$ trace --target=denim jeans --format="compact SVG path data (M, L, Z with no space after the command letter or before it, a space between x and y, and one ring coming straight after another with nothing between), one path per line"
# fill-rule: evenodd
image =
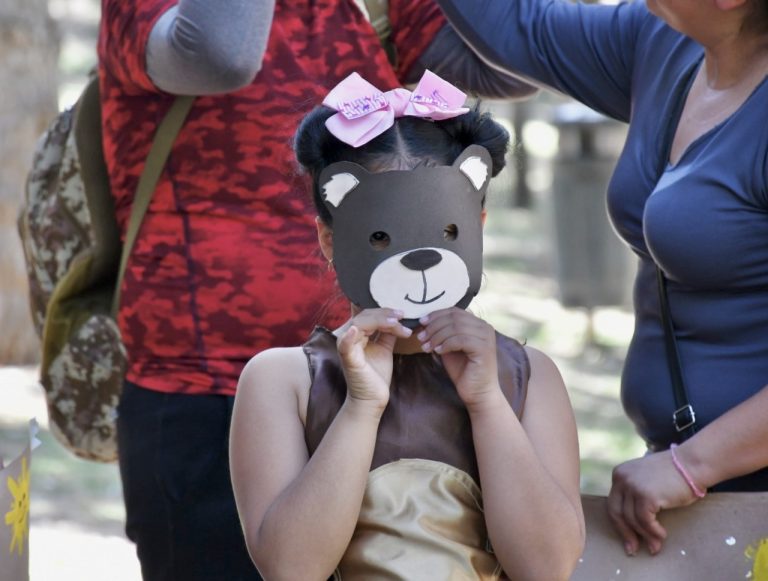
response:
M148 390L126 381L118 412L119 463L126 509L126 534L136 545L144 581L249 581L261 579L247 552L232 492L228 461L228 436L234 397L229 396L169 394Z

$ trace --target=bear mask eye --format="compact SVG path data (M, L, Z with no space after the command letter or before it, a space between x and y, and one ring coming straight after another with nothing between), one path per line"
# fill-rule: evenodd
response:
M458 227L454 224L449 224L444 228L443 233L444 239L448 241L453 241L457 239L458 235Z
M369 243L374 250L382 250L388 247L390 243L390 239L389 235L385 232L381 231L376 231L370 235L369 239Z

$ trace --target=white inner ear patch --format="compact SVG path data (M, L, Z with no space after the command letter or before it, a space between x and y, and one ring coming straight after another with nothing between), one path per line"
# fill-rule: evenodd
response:
M489 172L489 168L488 167L479 156L472 156L463 161L458 168L472 183L476 190L480 190L488 178Z
M342 173L338 174L334 174L329 181L322 185L323 191L324 199L335 207L339 207L345 196L355 188L359 184L359 180L353 175L349 173Z

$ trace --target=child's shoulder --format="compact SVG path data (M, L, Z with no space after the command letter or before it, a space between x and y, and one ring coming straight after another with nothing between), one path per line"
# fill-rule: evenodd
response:
M555 366L555 364L551 357L541 350L535 347L525 344L523 348L530 363L531 367L546 367Z
M246 417L250 423L267 422L274 426L288 427L297 421L303 422L309 390L310 378L307 361L301 347L273 348L260 352L249 360L240 375L235 398L235 417Z
M562 376L558 367L551 357L539 349L526 345L524 348L529 361L530 370L529 387L528 396L530 397L547 399L559 397L567 392Z
M539 349L496 331L497 339L497 354L500 370L511 369L517 369L523 374L527 386L544 383L551 388L558 389L562 384L562 379L558 367L551 357Z
M526 344L523 348L526 354L529 363L531 380L540 380L543 378L550 382L554 379L556 384L562 383L562 379L557 365L551 357L541 350Z
M497 350L501 352L505 352L513 357L524 360L525 364L530 367L530 372L557 369L554 361L545 353L539 349L531 346L525 340L521 341L512 337L506 335L496 330L497 342Z
M292 347L275 347L263 350L252 357L246 365L246 369L251 366L262 366L281 365L287 362L294 362L299 359L305 359L303 348L302 346L294 346Z
M258 353L249 360L241 373L238 387L238 391L257 385L260 391L275 389L282 391L287 387L293 387L300 388L309 383L309 371L306 356L301 346L295 347L271 348Z

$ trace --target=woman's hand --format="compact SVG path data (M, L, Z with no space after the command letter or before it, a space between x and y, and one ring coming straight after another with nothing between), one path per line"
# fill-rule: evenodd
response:
M447 309L436 311L420 319L420 323L424 326L417 336L425 352L433 352L441 356L443 364L450 378L456 386L458 394L469 409L492 399L487 397L499 391L496 352L496 335L492 326L465 310L454 307Z
M662 451L626 462L614 468L611 489L608 499L608 512L615 528L624 541L625 551L630 555L634 555L639 549L641 540L645 542L651 555L658 553L667 534L657 517L660 510L690 505L698 499L675 467L670 451Z
M375 412L381 413L388 403L393 361L393 349L397 339L410 337L412 331L400 323L404 313L390 309L366 309L357 314L349 323L348 327L339 335L337 346L347 384L348 398L355 403L371 406Z

